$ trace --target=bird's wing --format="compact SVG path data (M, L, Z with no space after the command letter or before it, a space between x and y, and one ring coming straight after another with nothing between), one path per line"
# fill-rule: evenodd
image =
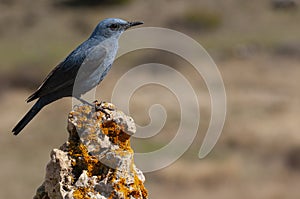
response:
M91 59L89 54L94 51L92 48L90 49L84 49L87 51L84 53L78 49L74 51L63 61L52 70L45 79L39 88L32 95L28 97L27 102L30 102L40 97L47 95L56 91L60 91L73 85L76 78L78 72L82 65L86 66L87 59L89 60ZM89 65L89 70L84 70L86 73L91 72L96 69L105 58L106 52L105 48L98 47L97 57L94 57L96 61ZM86 77L87 79L88 74L84 75L80 75L81 78Z
M100 71L104 70L104 68L107 66L104 64L110 64L108 63L104 63L104 59L105 59L108 52L107 51L107 47L100 45L96 45L98 46L93 47L87 55L82 63L80 68L78 71L76 78L76 83L81 83L89 78L90 78L94 75L92 75L95 71L99 71L98 69L100 69ZM95 80L98 81L98 80L99 79Z

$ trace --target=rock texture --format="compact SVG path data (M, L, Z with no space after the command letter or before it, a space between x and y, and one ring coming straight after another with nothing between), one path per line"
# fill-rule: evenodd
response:
M53 149L51 153L51 159L47 166L45 181L38 189L34 199L85 199L89 198L94 199L127 199L144 199L149 197L143 183L145 180L144 176L140 170L135 166L133 159L134 152L130 146L130 136L134 134L136 129L133 119L122 112L117 110L113 104L95 102L95 107L85 105L74 107L73 111L69 114L68 123L69 140L58 149Z

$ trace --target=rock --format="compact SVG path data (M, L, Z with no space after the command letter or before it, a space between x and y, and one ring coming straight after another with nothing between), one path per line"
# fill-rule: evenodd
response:
M58 149L53 149L51 153L51 159L46 168L46 175L45 180L42 185L38 188L34 199L79 199L83 198L102 199L124 199L129 198L144 199L148 198L148 194L143 184L145 180L143 173L135 166L133 158L134 153L130 145L130 136L134 134L136 129L133 119L117 109L112 103L101 103L95 102L95 107L85 105L77 106L69 113L68 124L69 140Z

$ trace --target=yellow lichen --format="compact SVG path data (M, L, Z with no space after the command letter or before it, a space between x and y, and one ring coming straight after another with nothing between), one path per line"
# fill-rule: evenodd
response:
M109 198L115 198L116 192L122 192L125 198L147 198L148 194L142 182L138 177L133 166L134 164L132 160L131 172L134 172L134 183L128 184L124 178L116 180L116 170L109 167L103 164L95 157L89 154L85 145L81 143L79 137L76 139L70 139L68 143L68 152L72 159L73 175L74 183L79 177L84 169L89 177L93 176L97 176L100 181L104 177L109 179L107 180L114 183L114 190ZM76 134L80 131L84 130L85 139L92 141L97 141L98 138L96 133L99 127L103 134L107 135L112 143L118 145L119 149L115 152L122 156L134 152L130 146L130 136L121 130L121 127L112 120L103 120L105 113L101 112L102 111L93 112L91 106L77 106L69 115L69 121L77 127L72 129ZM79 188L73 193L74 199L84 198L88 198L87 194L95 191L88 188Z
M130 184L127 184L125 179L123 178L119 179L118 182L115 182L114 189L118 192L124 193L123 194L125 198L129 198L131 197L140 199L141 198L145 199L148 197L148 193L144 186L142 182L137 176L135 173L134 179L134 183Z
M129 135L122 131L120 127L114 122L112 121L107 121L109 122L105 122L101 123L100 127L103 133L104 134L108 136L111 142L118 145L121 149L126 150L132 151L132 150L130 146L130 135Z
M90 191L90 189L86 188L79 188L73 192L73 195L74 199L89 199L88 195L87 195Z
M118 181L115 180L117 179L113 179L111 180L115 182L114 187L114 189L115 191L123 193L124 197L125 198L129 198L131 197L140 199L144 199L148 198L148 192L145 187L142 181L139 179L137 174L135 170L134 169L134 162L132 161L130 168L130 170L133 174L134 172L134 182L130 184L126 183L126 181L124 178L118 179ZM109 198L113 198L112 196L114 196L114 193L112 193L111 197Z
M75 160L73 161L72 162L72 166L75 167L76 166L81 168L78 169L82 170L86 170L89 177L95 175L93 174L98 173L99 167L103 166L97 158L88 154L87 148L81 143L77 143L73 141L70 141L68 147L69 151L68 149L69 155Z

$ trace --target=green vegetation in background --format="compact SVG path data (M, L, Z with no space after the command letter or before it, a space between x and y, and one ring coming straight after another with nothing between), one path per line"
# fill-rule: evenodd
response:
M206 10L200 10L192 9L194 10L190 10L186 11L183 17L183 24L186 24L186 26L191 27L192 27L195 29L209 30L218 28L221 24L222 22L222 18L218 12Z

